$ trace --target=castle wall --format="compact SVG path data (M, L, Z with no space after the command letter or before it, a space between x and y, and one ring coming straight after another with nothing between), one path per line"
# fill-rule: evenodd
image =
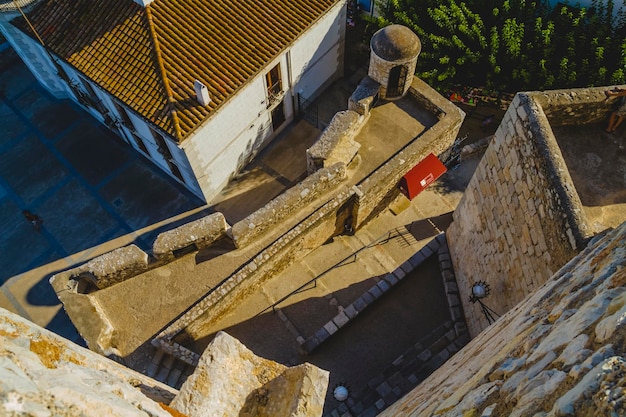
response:
M626 261L626 222L616 229L593 239L587 248L569 262L540 288L478 336L417 387L382 413L382 417L399 416L537 416L541 415L560 416L623 415L623 408L626 365L624 345L625 329L623 325L626 308L626 271L623 267Z
M431 153L438 155L442 153L451 146L457 135L464 118L464 114L460 109L440 95L427 84L415 76L407 94L421 105L438 116L439 121L427 129L418 137L412 141L376 170L358 185L358 197L353 212L353 229L356 229L370 220L377 215L384 209L398 196L400 192L397 186L401 178L410 170Z
M540 286L584 246L589 234L581 203L568 172L550 125L597 122L607 115L607 105L603 103L604 96L601 89L586 89L578 92L518 93L506 113L454 214L454 221L447 232L453 261L471 334L476 335L488 324L478 305L470 303L471 285L478 281L488 282L493 295L484 302L499 314L505 313Z
M341 189L330 200L255 256L219 285L216 289L193 306L153 339L152 344L192 365L196 365L200 356L172 340L182 332L192 339L197 335L206 335L213 324L224 314L236 305L237 301L257 291L266 279L282 271L295 261L321 245L330 238L343 230L344 221L353 196L354 190Z

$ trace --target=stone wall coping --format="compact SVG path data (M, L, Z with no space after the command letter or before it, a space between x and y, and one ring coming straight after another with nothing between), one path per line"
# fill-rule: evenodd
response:
M528 129L535 140L539 154L545 162L548 182L558 195L569 225L573 234L574 242L570 242L573 249L580 250L586 246L592 234L591 229L584 214L584 209L566 165L548 119L540 102L535 99L539 97L545 97L545 95L518 93L516 97L527 112L529 123Z
M324 219L327 214L334 211L354 195L353 189L342 190L321 207L309 215L305 220L294 227L255 256L233 274L213 289L199 301L182 313L152 339L152 344L169 352L175 349L165 346L173 343L172 339L187 326L227 296L231 296L235 293L243 291L241 284L251 276L257 273L262 273L265 264L271 261L272 257L293 242L296 236L300 236Z
M319 199L327 192L336 188L346 177L346 165L342 162L338 162L331 167L321 169L310 175L301 182L287 190L247 217L233 225L231 229L231 234L233 241L238 248L245 246L272 227L280 223L288 217L292 217L313 201Z
M198 249L205 247L224 237L229 226L223 214L219 212L217 212L201 218L187 223L175 228L159 234L154 242L152 251L154 256L160 261L172 261L175 257L174 252L192 246Z

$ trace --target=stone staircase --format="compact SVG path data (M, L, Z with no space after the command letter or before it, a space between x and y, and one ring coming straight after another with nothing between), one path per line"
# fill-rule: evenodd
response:
M180 389L185 380L192 374L195 368L180 360L168 353L160 349L155 348L155 352L150 363L147 368L145 374L176 389Z

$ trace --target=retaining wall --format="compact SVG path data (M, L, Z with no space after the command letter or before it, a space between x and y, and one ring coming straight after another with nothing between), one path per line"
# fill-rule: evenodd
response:
M513 100L471 180L459 205L454 214L454 221L447 232L453 261L471 334L475 336L488 324L478 306L469 303L472 282L485 281L490 285L493 296L484 302L499 314L503 314L540 286L583 247L590 236L590 231L583 213L583 208L570 176L551 128L551 124L598 122L606 117L608 105L604 101L604 89L582 89L541 93L518 93Z

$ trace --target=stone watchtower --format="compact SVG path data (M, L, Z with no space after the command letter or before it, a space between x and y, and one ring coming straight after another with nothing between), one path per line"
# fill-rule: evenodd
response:
M371 51L368 76L380 84L380 98L387 100L393 100L401 98L408 90L411 84L417 61L418 56L421 51L421 42L415 33L407 27L395 24L381 29L372 36L370 43Z

